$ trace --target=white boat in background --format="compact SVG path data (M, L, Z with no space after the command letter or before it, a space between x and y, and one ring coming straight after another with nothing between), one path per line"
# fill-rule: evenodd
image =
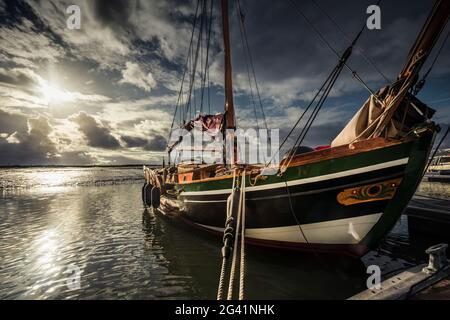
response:
M433 159L430 165L426 174L425 175L425 179L431 182L441 182L450 183L450 149L444 149L439 152Z

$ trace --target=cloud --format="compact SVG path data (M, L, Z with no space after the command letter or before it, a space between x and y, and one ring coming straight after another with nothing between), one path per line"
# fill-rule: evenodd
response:
M12 68L8 69L0 67L0 83L8 85L16 86L21 87L31 86L40 84L43 80L41 76L37 74L32 70L27 68Z
M57 163L115 163L138 162L142 159L160 159L174 111L189 43L196 1L162 0L54 0L40 1L28 0L0 1L0 131L1 151L16 152L18 161L28 153L30 162ZM270 128L279 128L282 139L338 60L287 1L260 0L256 2L247 1L241 2L245 15L245 25L261 96ZM429 2L400 0L382 3L382 30L372 31L365 30L348 64L375 90L384 84L384 80L363 57L360 48L391 79L395 78L431 6ZM329 142L365 99L368 93L344 69L312 128L305 143L315 145ZM338 29L311 1L297 2L304 12L338 52L343 52L349 43L339 29L352 39L366 19L366 9L371 0L353 0L344 6L332 0L316 0L340 24ZM232 63L236 110L240 127L255 127L247 70L234 8L231 17ZM210 52L211 112L223 110L223 64L220 9L214 2L215 9ZM445 46L421 95L430 101L447 98L450 70L450 47ZM66 7L73 4L81 6L81 30L69 30L66 26ZM436 121L448 123L447 104L437 103ZM199 98L198 77L192 97ZM42 119L47 119L48 132Z
M111 101L111 98L103 95L95 94L85 94L78 92L68 92L68 93L73 100L83 102L106 102Z
M120 60L130 52L130 40L122 34L118 34L115 30L106 25L102 24L100 19L96 16L95 5L96 1L85 0L71 1L62 0L60 1L51 0L47 1L28 1L28 5L32 8L32 12L36 17L36 23L35 28L41 25L47 26L63 45L66 54L70 54L73 57L80 60L88 60L95 61L102 68L118 68L120 64ZM71 30L67 29L66 24L67 15L65 10L68 6L74 4L79 5L81 10L81 29L77 30Z
M127 147L132 148L140 147L147 151L162 151L166 149L167 143L166 139L163 136L159 135L155 135L152 137L148 139L138 137L130 136L126 136L126 135L121 137L121 139L125 142Z
M102 69L120 69L126 57L144 55L148 53L142 47L150 47L161 57L168 60L176 60L184 56L188 44L191 20L185 21L192 17L192 3L185 4L174 1L165 1L117 0L112 1L98 0L79 0L73 1L61 0L35 1L31 0L27 2L33 10L35 15L57 35L66 45L73 56L82 59L89 59L98 63ZM72 4L80 5L82 16L81 29L73 31L67 30L65 9Z
M0 133L4 133L11 134L17 131L22 132L27 130L27 121L25 117L21 115L17 114L14 114L3 111L0 108Z
M57 154L57 149L55 143L50 139L49 135L53 130L49 123L47 118L40 116L37 118L31 118L27 120L27 131L16 131L7 137L0 137L0 163L2 165L7 165L47 163L52 162Z
M125 165L141 165L147 162L143 161L144 157L137 158L129 157L121 155L116 155L114 156L106 156L102 158L103 163L111 165L118 165L116 166ZM156 160L155 162L152 163L156 163Z
M126 146L130 148L138 147L142 147L146 145L148 141L146 139L138 137L128 136L125 135L120 138L126 143Z
M55 128L50 125L49 121L46 117L40 116L33 118L28 118L23 115L8 113L4 111L0 110L0 148L0 165L37 165L35 164L84 165L93 164L97 163L97 159L87 152L81 151L63 151L59 150L62 144L61 140L65 140L64 144L71 145L70 139L61 138L55 139Z
M153 76L150 72L146 74L140 67L137 63L127 62L125 67L122 71L122 78L118 83L126 83L131 84L144 90L149 92L156 87L156 82Z
M59 164L70 165L89 165L97 163L97 159L88 153L80 151L68 151L70 152L65 152L61 154L61 155L57 160Z
M144 150L151 151L163 151L166 147L167 143L165 138L164 137L160 135L155 135L157 136L152 137L144 147Z
M91 116L84 112L79 112L78 114L73 116L71 120L78 124L80 132L82 132L87 140L89 146L98 148L111 149L116 149L120 147L119 141L112 135L107 127L103 126L97 122L95 118Z
M101 25L110 27L113 29L119 29L123 30L129 28L129 18L131 14L135 8L138 3L134 0L116 0L112 1L108 0L96 0L91 2L92 13L97 19ZM117 24L118 20L122 23Z
M0 26L0 52L4 53L6 59L16 64L31 67L37 67L36 60L43 60L55 62L64 54L64 50L52 37L46 30L38 30L32 21L26 18L20 17L19 23L15 22L12 25Z

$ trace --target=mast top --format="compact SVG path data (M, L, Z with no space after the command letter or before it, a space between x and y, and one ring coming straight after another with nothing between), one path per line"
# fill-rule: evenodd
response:
M420 70L420 69L431 52L435 44L442 32L449 18L450 12L450 0L436 0L432 10L428 17L408 55L407 62L399 75L399 79L407 77L416 70Z
M225 73L225 113L226 129L236 129L236 123L234 105L233 97L232 78L231 53L230 45L229 24L228 4L228 0L221 0L222 12L223 41L224 45Z

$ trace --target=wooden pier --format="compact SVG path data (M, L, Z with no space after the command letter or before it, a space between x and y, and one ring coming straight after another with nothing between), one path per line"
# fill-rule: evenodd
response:
M416 299L420 300L435 299L450 300L450 261L447 260L446 255L447 244L438 244L427 249L425 253L429 254L429 264L423 264L412 267L385 280L379 284L349 298L349 300L395 300Z
M445 239L450 239L450 200L436 197L416 195L409 204L405 212L408 217L408 228L410 232L414 232L441 237Z

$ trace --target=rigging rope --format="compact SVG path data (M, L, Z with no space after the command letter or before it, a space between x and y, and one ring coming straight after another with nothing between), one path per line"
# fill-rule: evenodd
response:
M266 117L263 106L258 83L256 78L256 74L253 62L252 53L251 55L250 47L248 42L248 38L246 30L244 21L245 15L242 10L241 7L240 0L237 0L237 4L241 17L242 27L244 35L244 38L248 52L249 59L256 90L258 98L260 108L265 127L266 131L268 128ZM268 136L269 142L270 144L270 136Z
M204 26L204 19L201 19L200 23L199 36L198 34L197 46L196 48L195 55L192 67L192 72L188 96L188 100L185 112L184 119L186 119L187 115L187 113L192 111L191 104L192 91L194 87L195 83L195 76L197 68L198 59L201 40L202 31ZM195 101L194 99L194 103L195 105Z
M208 114L211 114L211 107L210 90L211 83L210 80L210 74L209 67L207 71L208 87Z
M375 96L372 91L357 74L357 73L350 68L346 63L349 57L351 56L353 48L359 39L365 29L365 25L364 25L351 43L351 44L341 56L338 55L339 59L338 65L333 70L322 85L307 107L283 141L277 151L266 165L266 167L270 164L289 138L317 98L323 89L323 93L313 110L306 123L296 140L293 147L289 152L285 164L289 165L295 154L297 146L302 143L318 114L342 70L344 66L351 71L354 77L363 84L370 93ZM336 50L333 48L323 36L314 26L293 0L290 0L299 13L301 14L311 27L335 54L337 54Z
M319 112L326 100L342 70L342 63L340 63L333 71L333 75L330 80L323 94L319 100L307 122L298 136L288 156L288 160L283 166L284 168L288 168L292 160L295 155L297 149L301 144L304 140ZM283 167L280 171L283 172ZM342 62L345 60L340 60Z
M241 39L242 46L244 53L244 60L246 65L248 81L249 85L250 92L256 123L256 125L259 132L259 127L257 111L254 94L253 93L253 88L250 73L250 71L248 59L248 52L246 48L246 45L244 41L243 26L242 22L243 18L238 6L236 6L236 11L239 27Z
M169 132L169 136L167 140L168 142L170 139L171 133L172 133L178 109L181 108L182 104L183 88L185 77L188 69L189 61L189 53L188 53L184 67L181 84L178 97L175 111L173 117L171 127ZM198 11L200 2L200 0L198 0L194 17L193 25L192 30L189 46L188 52L190 52L193 42L194 33L197 20ZM182 122L182 112L180 109L180 126Z
M300 122L306 114L317 98L322 91L325 86L328 82L331 77L332 77L334 70L333 71L324 82L315 95L296 122L287 135L281 144L278 149L267 164L265 165L268 166L272 162L275 157L279 153L281 149L287 141L288 139L294 131Z
M426 172L431 164L432 160L433 160L437 153L437 152L447 136L449 134L450 130L450 126L449 124L445 133L437 145L432 155L429 160L423 174L424 176Z
M349 43L352 43L352 41L343 30L339 24L327 13L325 9L322 8L315 0L311 0L315 5L335 26L338 30ZM371 65L373 69L377 72L389 83L390 83L390 81L384 74L375 64L364 52L361 48L358 48L358 51L366 61L369 65ZM379 0L375 5L379 6L382 0Z
M305 20L308 24L313 30L316 34L326 45L339 59L341 57L340 56L336 49L329 43L323 35L314 25L311 21L303 12L298 5L294 0L290 0L290 1L296 10ZM344 65L358 82L360 82L367 91L372 95L374 95L374 92L370 88L362 79L359 75L356 78L357 72L347 65L347 63L344 63ZM364 24L357 36L353 42L352 45L354 45L364 30L366 26L365 24Z
M212 25L213 15L212 16L213 9L213 5L214 1L211 1L210 11L209 16L209 22L207 38L206 43L206 53L205 64L205 68L202 80L203 80L202 84L201 95L201 103L200 112L204 111L203 110L203 104L205 85L206 79L208 76L208 95L209 93L209 64L208 66L209 60L209 54L210 42ZM210 110L210 106L209 106L209 110ZM208 100L208 106L209 102ZM210 115L210 111L209 112Z
M426 79L431 72L435 64L443 49L450 34L450 31L449 31L443 41L432 63L427 71L422 78L415 86L413 90L414 95L417 95L423 87L425 85Z
M301 226L300 222L295 214L295 213L292 202L291 196L286 179L287 178L284 178L285 186L288 197L290 209L290 211L295 221L295 222L299 228L299 230L303 238L308 245L310 244Z

